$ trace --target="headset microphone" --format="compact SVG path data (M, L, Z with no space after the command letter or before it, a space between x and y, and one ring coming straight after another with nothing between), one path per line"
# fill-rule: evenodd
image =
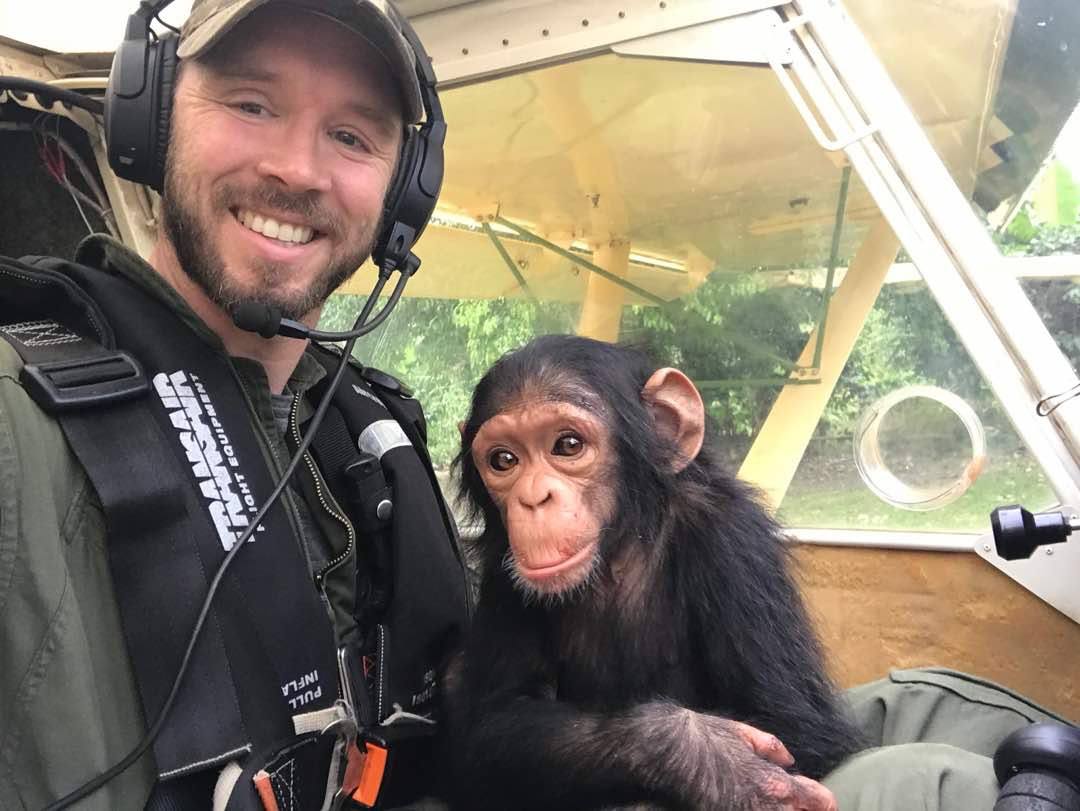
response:
M274 306L254 301L241 301L232 309L233 323L240 329L258 334L264 338L272 338L278 336L301 339L309 339L321 341L342 341L354 336L354 332L334 333L311 329L299 321L283 318L279 309Z
M264 338L268 339L278 335L282 318L279 310L273 306L254 301L246 300L240 302L233 307L231 312L234 324L241 330L257 333Z
M405 284L419 266L419 260L410 254L405 266L399 269L400 278L387 305L374 317L357 323L352 330L344 332L328 332L310 328L301 322L291 319L283 318L280 309L270 304L253 300L241 300L230 309L234 325L245 331L256 333L267 339L279 336L329 342L341 342L366 335L382 324L397 303ZM377 285L365 304L365 308L368 312L392 273L389 266L384 266L379 272Z

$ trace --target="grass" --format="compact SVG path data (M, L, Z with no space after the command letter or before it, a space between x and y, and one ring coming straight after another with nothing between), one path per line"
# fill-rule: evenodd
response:
M1021 457L989 467L958 500L938 510L927 512L918 512L895 508L882 501L860 481L855 485L834 486L792 487L780 507L780 518L787 526L800 527L889 530L989 532L989 516L994 507L1018 503L1033 512L1043 509L1057 499L1037 466Z

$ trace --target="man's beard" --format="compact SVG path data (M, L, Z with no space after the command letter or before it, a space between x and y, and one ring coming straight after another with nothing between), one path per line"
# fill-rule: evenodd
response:
M257 280L255 288L247 289L230 276L213 235L212 223L201 218L194 192L173 167L182 161L170 161L167 167L162 202L162 223L182 269L204 292L212 302L230 313L239 301L251 301L276 307L284 318L298 320L318 307L369 258L377 229L364 224L357 245L345 247L332 256L327 266L315 275L303 289L293 292L278 289L281 282L297 272L296 268L288 263L261 259L253 260ZM294 214L321 234L320 238L330 238L345 233L348 224L324 209L315 193L290 193L274 187L265 185L252 189L222 186L215 190L209 203L211 215L231 216L240 209L277 211Z

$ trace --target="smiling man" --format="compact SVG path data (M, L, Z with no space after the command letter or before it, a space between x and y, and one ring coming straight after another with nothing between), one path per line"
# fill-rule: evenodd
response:
M219 43L191 32L178 51L187 57L179 71L162 208L163 229L149 262L220 336L234 354L258 358L269 368L271 389L277 391L304 345L284 337L268 342L234 327L228 313L239 300L259 300L280 308L283 316L315 324L322 303L369 257L400 147L405 109L387 54L333 17L282 3L258 8ZM417 83L412 72L397 81ZM407 113L411 122L418 113L414 106Z
M348 808L353 800L388 808L414 802L430 789L438 662L468 617L466 590L452 523L423 451L424 417L404 387L388 375L350 364L325 421L291 481L224 574L189 663L183 655L220 565L275 489L323 396L337 356L304 340L245 331L232 321L238 304L252 303L313 327L326 300L373 252L408 130L426 115L414 51L396 14L376 0L195 0L163 87L172 108L152 122L168 129L159 236L147 261L104 235L86 239L72 261L8 262L0 350L0 808L33 808L85 798L79 808ZM111 371L73 405L67 379L35 384L61 356L34 355L44 346L82 347L94 336L94 359L127 365L114 346L138 360L145 386L121 393ZM151 731L145 755L125 759ZM30 340L45 328L59 341Z

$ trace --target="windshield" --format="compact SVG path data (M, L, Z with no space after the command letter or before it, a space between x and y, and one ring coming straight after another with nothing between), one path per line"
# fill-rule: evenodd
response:
M472 386L494 358L535 335L558 330L645 345L659 362L684 368L700 387L730 466L761 487L793 526L982 531L991 508L1003 502L1050 503L1052 491L920 276L882 222L876 204L840 155L821 150L764 61L746 61L745 47L736 62L697 63L610 53L448 90L442 94L449 126L447 177L439 214L416 249L424 262L397 314L358 351L365 361L400 375L414 386L429 415L433 459L445 467L457 447L457 422L465 412ZM928 4L927 15L913 22L932 44L951 35L945 18L971 12L964 56L949 59L952 78L915 99L936 144L949 148L949 165L971 194L980 171L1008 44L1001 2L979 9L960 2ZM867 417L882 398L913 386L936 387L959 398L976 417L978 434L967 431L963 416L936 399L903 398L867 434ZM871 38L895 22L894 3L864 1L851 4L869 17ZM326 309L324 324L342 329L358 305L342 296ZM927 74L931 66L909 57L900 72L910 80ZM886 40L886 64L899 58L895 38ZM359 293L372 278L361 273L348 290ZM873 465L865 460L867 437L873 436Z

